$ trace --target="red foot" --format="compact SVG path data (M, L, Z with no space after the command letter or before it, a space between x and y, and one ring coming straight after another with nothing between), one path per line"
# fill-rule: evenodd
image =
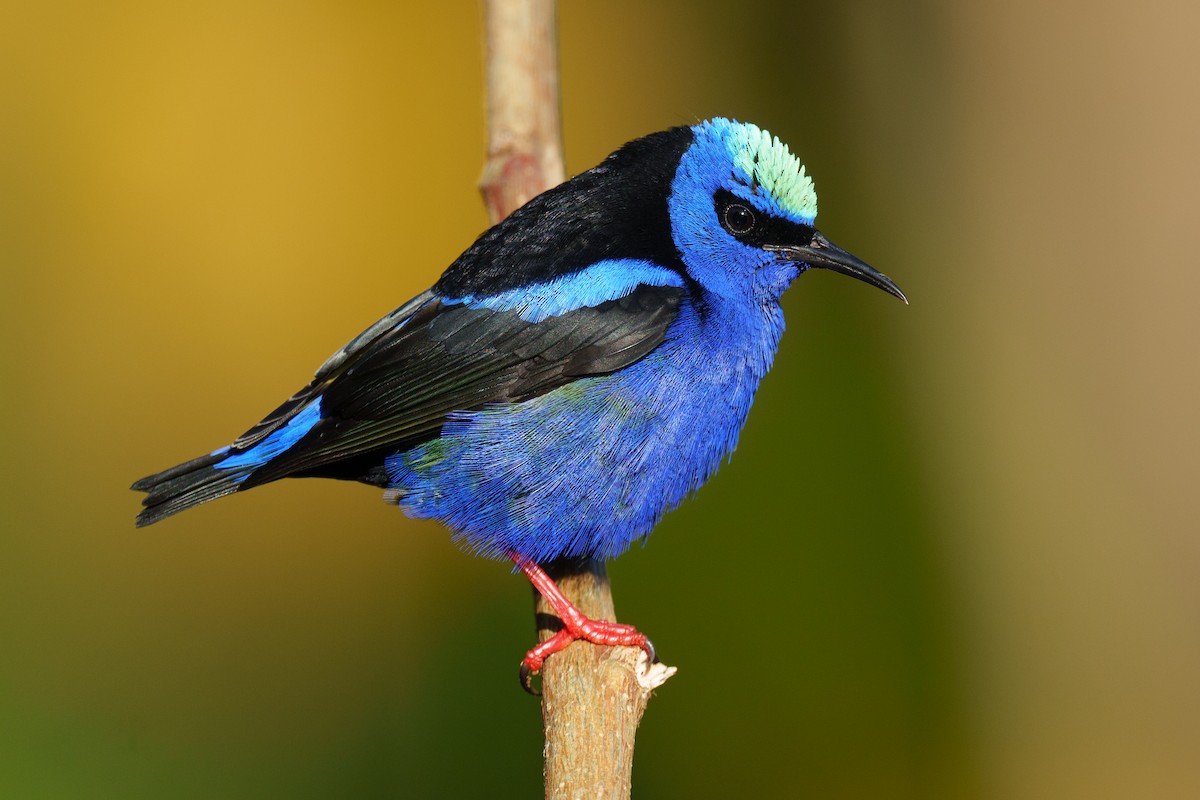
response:
M528 652L521 664L520 676L522 687L531 694L536 694L531 685L532 676L540 671L546 658L568 646L572 642L579 639L606 646L635 646L644 649L651 663L657 662L654 646L646 636L630 625L588 618L569 601L549 576L536 564L514 554L512 558L527 576L538 591L552 607L564 625L563 629Z

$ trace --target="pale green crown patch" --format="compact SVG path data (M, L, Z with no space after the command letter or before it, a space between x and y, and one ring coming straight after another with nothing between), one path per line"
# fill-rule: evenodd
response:
M786 212L798 216L811 224L817 213L817 199L813 183L801 163L778 138L752 124L734 124L727 140L735 165L751 183L752 188L761 188Z

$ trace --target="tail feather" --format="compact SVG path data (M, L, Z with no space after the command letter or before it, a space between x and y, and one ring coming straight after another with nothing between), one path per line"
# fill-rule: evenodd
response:
M141 527L152 524L181 511L240 490L242 483L253 468L220 469L215 466L229 455L226 449L192 460L140 480L133 484L131 489L148 493L142 501L144 508L137 517L136 526Z

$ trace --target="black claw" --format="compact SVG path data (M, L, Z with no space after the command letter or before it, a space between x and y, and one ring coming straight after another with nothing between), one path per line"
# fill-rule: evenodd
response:
M647 655L649 664L654 664L659 663L659 658L658 658L655 646L649 638L645 638L643 648Z
M540 696L541 692L532 686L532 680L533 672L528 664L522 663L520 669L519 675L522 688L527 693L534 696Z

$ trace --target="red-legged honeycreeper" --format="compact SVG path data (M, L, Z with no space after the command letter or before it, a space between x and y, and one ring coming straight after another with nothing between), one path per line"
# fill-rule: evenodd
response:
M465 549L484 556L512 559L555 608L566 627L553 639L529 652L521 666L524 686L549 655L576 639L653 649L646 637L630 626L587 619L564 598L539 565L559 557L615 557L649 533L660 518L703 483L734 448L758 385L771 363L785 325L779 299L796 277L809 268L833 269L906 299L892 280L833 244L813 227L817 209L812 180L784 144L759 127L718 118L692 126L675 128L627 143L596 167L542 194L481 235L430 288L368 328L330 358L308 384L229 446L139 481L132 488L147 493L136 524L147 525L201 503L289 476L352 479L379 487L412 517L441 519Z

